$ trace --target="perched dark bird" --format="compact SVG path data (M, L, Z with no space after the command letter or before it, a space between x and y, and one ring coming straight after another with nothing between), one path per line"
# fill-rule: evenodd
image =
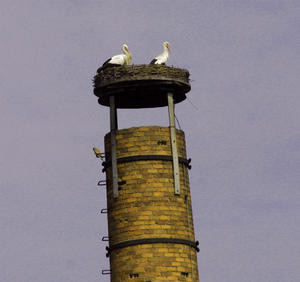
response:
M164 42L163 45L163 53L162 53L153 59L150 63L151 64L160 64L165 65L167 62L169 57L170 47L168 42Z
M124 43L122 47L123 53L123 54L113 56L103 63L102 67L98 68L97 73L101 73L100 72L108 67L124 65L129 65L131 62L132 57L127 45L125 44Z

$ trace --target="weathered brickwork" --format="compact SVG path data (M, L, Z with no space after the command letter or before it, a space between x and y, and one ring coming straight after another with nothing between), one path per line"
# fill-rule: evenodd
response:
M118 181L124 184L119 186L119 197L113 199L111 167L106 169L107 187L108 222L110 246L126 241L149 238L174 238L195 241L188 174L188 168L180 162L180 195L174 195L173 167L171 161L155 160L144 160L118 164ZM199 281L198 276L196 250L188 245L171 243L154 243L129 246L113 250L110 255L111 275L111 281L194 281ZM116 135L117 151L117 158L145 155L163 155L172 156L169 127L149 126L118 130ZM179 157L186 158L185 140L183 131L176 130L178 153ZM110 156L110 134L106 134L105 139L105 147L106 155Z

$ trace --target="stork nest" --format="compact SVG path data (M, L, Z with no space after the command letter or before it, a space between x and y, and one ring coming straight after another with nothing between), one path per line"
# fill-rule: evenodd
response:
M187 70L168 66L162 65L130 65L128 66L122 66L110 67L105 69L96 75L95 75L93 80L94 88L103 87L112 83L129 81L132 80L172 80L186 84L189 84L189 73Z
M159 107L168 105L166 93L173 93L174 101L176 103L183 101L186 97L186 93L190 91L189 76L188 70L161 65L131 65L129 66L120 66L110 67L103 70L94 77L94 94L99 97L98 101L101 105L108 106L110 105L109 98L111 96L116 96L116 108L140 108Z

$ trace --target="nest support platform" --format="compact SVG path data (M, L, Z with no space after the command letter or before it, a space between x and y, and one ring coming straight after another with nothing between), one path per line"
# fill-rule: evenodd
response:
M119 66L107 68L99 73L94 77L94 93L98 98L99 105L110 106L109 97L114 95L116 108L144 108L168 106L167 94L172 92L174 99L174 103L178 103L186 99L186 93L190 91L189 76L188 70L161 65L131 65L129 66Z

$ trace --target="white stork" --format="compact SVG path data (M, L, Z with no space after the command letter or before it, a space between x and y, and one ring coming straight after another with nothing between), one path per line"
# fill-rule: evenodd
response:
M97 73L101 73L100 72L108 67L124 65L129 65L131 62L132 57L127 45L125 44L123 44L122 48L123 54L113 56L103 63L102 67L98 68Z
M168 42L164 42L163 45L163 53L162 53L153 59L150 63L151 64L160 64L165 65L167 62L169 57L170 47Z

